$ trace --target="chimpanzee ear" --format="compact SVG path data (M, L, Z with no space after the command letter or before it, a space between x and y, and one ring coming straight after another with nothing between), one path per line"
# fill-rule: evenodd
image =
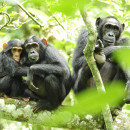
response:
M121 23L122 28L122 32L124 30L125 26L124 22L122 25Z
M100 23L101 23L102 20L99 16L96 20L96 26L98 30L98 28Z
M42 40L43 44L44 42L47 47L47 41L44 37Z
M102 20L99 16L96 20L96 26L100 26L99 25Z
M3 49L4 51L7 45L7 43L3 43Z

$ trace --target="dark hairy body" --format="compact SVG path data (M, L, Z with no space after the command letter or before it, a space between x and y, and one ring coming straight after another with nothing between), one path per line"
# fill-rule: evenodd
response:
M25 96L25 91L27 87L27 84L23 81L22 76L28 75L27 74L27 67L24 67L20 65L20 59L22 51L23 43L18 39L13 39L8 42L6 48L0 54L0 91L6 94L11 97Z
M41 110L52 110L58 107L64 99L69 92L71 87L71 76L69 68L67 63L64 58L54 47L49 44L46 45L44 41L40 40L41 39L35 36L31 36L26 40L24 44L27 56L27 58L25 62L26 65L30 67L30 68L27 75L27 82L29 89L33 91L39 98L40 100L34 108L33 112L37 112Z
M123 32L124 28L124 24L121 24L115 17L111 16L104 18L97 18L96 22L97 32L98 33L97 40L95 45L96 47L95 48L94 55L97 66L100 71L101 76L104 83L112 82L115 81L119 80L125 82L127 85L128 90L129 88L129 83L130 77L128 73L121 69L116 61L112 59L112 53L122 46L125 45L126 41L128 44L129 40L126 38L121 38L121 33ZM82 29L80 35L74 52L73 59L73 63L72 63L74 71L72 76L74 84L73 88L75 92L76 93L89 87L95 85L91 72L86 61L85 57L83 53L83 49L84 49L87 43L88 39L88 33L86 29Z

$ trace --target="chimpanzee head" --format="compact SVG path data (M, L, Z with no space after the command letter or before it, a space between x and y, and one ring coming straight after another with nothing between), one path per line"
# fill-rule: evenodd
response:
M42 53L44 52L44 48L45 48L44 44L41 40L41 39L36 36L29 36L31 37L27 38L24 44L25 50L27 54L29 62L32 64L37 63L41 58Z
M120 36L124 29L124 24L121 24L115 17L111 16L104 18L103 19L99 17L99 18L96 19L96 24L98 36L100 40L102 40L103 43L105 47L111 45L115 45L118 40L119 40Z
M15 61L19 62L21 53L22 53L22 49L23 45L22 41L21 41L18 39L12 39L14 40L10 40L7 44L5 49L4 52L7 53L9 52L10 55L10 52L12 57Z

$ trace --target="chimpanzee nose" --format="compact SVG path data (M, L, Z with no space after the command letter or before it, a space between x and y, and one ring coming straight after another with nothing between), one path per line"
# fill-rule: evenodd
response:
M113 37L114 37L113 33L109 33L108 36Z
M19 55L15 55L15 57L19 57Z
M35 53L34 52L34 50L30 51L31 54Z

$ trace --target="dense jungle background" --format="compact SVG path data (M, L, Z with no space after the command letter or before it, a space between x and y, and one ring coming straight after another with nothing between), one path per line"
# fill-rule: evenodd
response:
M73 71L72 66L72 56L77 40L79 33L82 28L87 28L80 14L79 8L85 8L94 29L95 27L95 21L97 17L115 16L117 18L122 22L120 23L125 23L125 28L122 36L130 38L130 0L72 0L0 0L0 49L2 50L3 43L5 43L14 38L20 39L24 42L26 38L32 35L35 35L41 38L45 38L49 44L50 43L58 49L66 59L68 61L71 72ZM23 122L22 123L4 119L0 118L0 130L4 129L5 130L28 130L35 129L33 130L44 129L59 129L57 128L45 127ZM79 117L75 114L75 118L71 124L73 123L73 127L70 129L88 129L83 125L85 125ZM127 70L130 66L130 61L129 57L130 53L122 53L122 55L119 55L119 63L123 59L126 65ZM72 90L66 99L65 104L73 105L76 99ZM123 108L123 110L128 117L130 116L130 105L126 104ZM98 98L101 100L96 101L96 104L99 104L103 98ZM95 109L96 112L96 105L91 104ZM84 107L88 107L89 104L84 104ZM112 95L112 100L115 96L117 95ZM89 96L94 92L90 92ZM94 98L91 102L95 102ZM79 109L81 108L76 108Z

